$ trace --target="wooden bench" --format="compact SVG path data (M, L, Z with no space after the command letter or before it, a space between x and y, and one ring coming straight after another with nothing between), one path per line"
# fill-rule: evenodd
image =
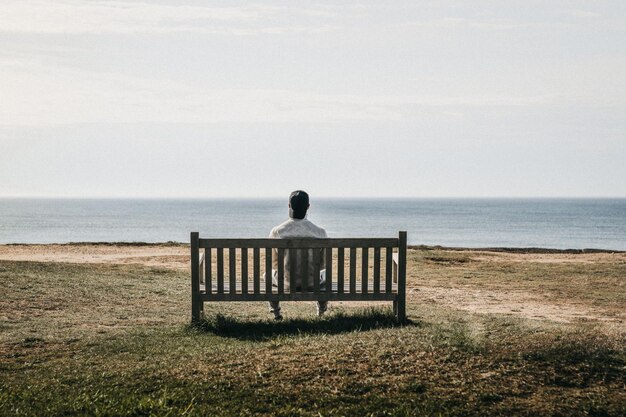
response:
M198 232L191 232L191 260L192 322L198 322L203 316L204 302L233 301L315 301L319 300L338 301L392 301L394 313L399 321L404 321L406 317L406 260L407 234L402 230L397 238L354 238L322 239L303 238L293 239L201 239ZM301 289L296 289L294 282L297 262L307 265L306 274L300 278L303 282ZM272 277L273 257L277 257L278 284L273 287L272 280L264 277ZM284 260L288 256L294 256L298 253L298 261L291 262L291 271L285 274ZM326 268L326 285L320 285L320 270ZM284 283L286 274L289 280L291 291L286 290ZM312 285L307 282L307 277L312 277ZM309 256L315 257L312 262L307 261ZM307 270L313 264L314 271Z

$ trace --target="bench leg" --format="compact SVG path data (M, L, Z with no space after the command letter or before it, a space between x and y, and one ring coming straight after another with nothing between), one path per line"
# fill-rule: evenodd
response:
M203 301L200 298L200 279L199 256L199 237L198 232L191 232L190 239L191 245L191 313L192 323L196 323L200 321Z
M402 298L397 301L397 307L396 316L398 321L403 323L406 319L406 301Z
M406 319L406 309L405 300L399 297L399 298L393 301L393 313L396 317L396 319L400 322L404 322Z
M199 294L193 294L192 297L192 322L199 322L202 318L203 313L202 310L202 301L198 300L199 296Z
M396 300L397 305L395 310L396 316L399 322L404 322L406 319L406 267L407 235L406 231L401 231L399 235L398 264L398 287L397 285L398 292Z

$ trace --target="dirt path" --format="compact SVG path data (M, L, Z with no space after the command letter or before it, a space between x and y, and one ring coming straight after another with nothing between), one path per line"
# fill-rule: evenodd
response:
M128 264L140 264L148 266L157 266L166 268L183 269L189 269L189 250L187 246L179 245L150 245L140 246L130 245L52 244L50 245L0 245L0 260L25 261L54 262L83 263Z
M434 287L421 286L408 288L408 299L420 302L436 304L459 310L484 314L502 314L540 320L548 320L561 323L567 323L585 321L595 321L623 325L626 321L626 312L618 313L581 303L566 302L551 300L547 294L525 292L516 290L506 291L483 289Z
M521 253L495 252L478 251L470 252L473 260L481 261L500 262L524 262L547 263L559 263L563 264L580 263L614 262L619 261L626 262L626 253L622 252L618 252L578 253L574 254L570 253Z

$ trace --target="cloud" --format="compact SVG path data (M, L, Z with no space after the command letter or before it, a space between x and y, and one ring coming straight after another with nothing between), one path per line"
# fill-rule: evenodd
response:
M600 55L608 43L594 49L594 56L576 55L576 59L530 57L519 66L504 65L506 56L518 57L515 50L507 49L508 36L492 36L493 42L446 49L446 43L439 43L441 29L453 41L465 36L464 32L453 33L455 28L480 28L486 30L516 30L524 34L534 18L543 25L551 24L548 11L512 19L514 9L508 9L508 16L457 10L448 7L431 15L415 13L415 7L363 7L356 5L290 7L261 5L221 7L115 1L5 1L0 18L1 41L0 58L0 125L37 125L100 122L109 123L166 121L175 123L265 122L269 123L408 120L435 113L456 118L467 109L561 105L607 105L624 109L626 85L622 77L626 64L615 57ZM126 39L115 36L94 37L85 42L78 36L21 37L15 33L97 34L191 32L248 35L263 33L281 35L338 30L344 24L348 31L305 44L294 36L281 38L282 44L265 37L259 42L241 42L235 49L228 39L211 39L188 46L188 39L153 37L125 44ZM563 50L580 50L576 38L564 49L558 37L545 43ZM418 37L422 27L438 28L427 37ZM175 60L157 52L181 50ZM431 74L430 79L414 78L421 72ZM185 61L197 65L184 69ZM223 66L215 57L225 57ZM530 45L520 44L527 53Z
M455 17L443 17L439 18L420 20L404 23L403 26L411 28L438 29L476 29L494 31L500 31L524 29L541 26L541 23L516 21L509 19L487 19L477 18Z
M488 94L459 96L338 94L291 89L237 88L203 88L180 81L122 75L117 73L88 71L59 66L53 67L44 65L35 60L8 57L0 59L0 92L7 100L0 101L0 125L38 125L84 123L99 123L162 122L183 123L257 122L276 123L312 122L327 123L346 121L395 121L413 117L416 112L435 111L443 113L469 107L528 106L551 101L551 96L508 96Z
M601 17L601 13L586 10L576 9L570 9L565 11L566 16L567 15L572 16L579 18L589 19L593 19Z
M92 34L110 33L114 34L190 32L194 33L248 35L259 33L280 34L284 33L319 32L331 30L333 26L323 20L333 16L326 10L318 10L311 8L291 8L260 5L229 7L197 6L180 5L176 3L168 4L158 4L145 2L99 1L88 2L73 0L43 1L16 0L2 5L2 12L0 16L0 32L25 33ZM303 24L293 25L293 18L298 18Z

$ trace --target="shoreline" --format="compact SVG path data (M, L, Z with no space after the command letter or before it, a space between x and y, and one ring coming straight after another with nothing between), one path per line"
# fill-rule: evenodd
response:
M531 254L597 254L626 253L626 250L622 250L598 248L585 248L579 249L571 248L563 249L543 247L469 247L453 246L431 245L408 245L407 248L414 250L432 250L455 251L463 252L466 251L487 252L508 253ZM190 243L172 241L162 242L109 242L104 241L100 242L76 242L54 243L0 243L0 247L30 247L34 246L43 247L61 246L62 247L84 247L97 246L120 247L188 247Z
M16 244L0 244L0 261L18 261L52 263L101 264L140 264L146 266L188 270L190 260L189 244L174 242L151 243L143 242L78 242L80 243ZM436 260L446 258L454 258L459 262L472 259L477 261L525 263L530 265L536 263L577 263L582 264L612 262L626 262L626 251L617 251L592 249L576 250L571 249L527 248L472 248L433 246L410 246L407 251L412 257Z
M593 248L573 249L571 248L565 249L534 247L451 247L436 245L408 245L408 249L421 250L434 250L457 251L497 252L502 253L536 254L569 254L618 253L626 253L626 250L620 250Z

